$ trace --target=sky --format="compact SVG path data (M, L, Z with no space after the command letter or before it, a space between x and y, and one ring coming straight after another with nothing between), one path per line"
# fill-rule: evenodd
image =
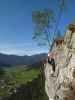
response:
M33 27L32 18L32 11L39 10L47 8L52 9L56 12L57 15L58 13L57 4L57 0L0 0L0 53L10 54L23 55L32 55L37 53L41 53L48 52L48 48L46 47L41 47L37 46L37 42L36 44L32 39L32 33L34 29ZM75 12L74 14L75 4L75 0L65 0L65 8L59 25L58 29L61 30L62 34L64 34L65 30L65 26L72 22L75 18Z

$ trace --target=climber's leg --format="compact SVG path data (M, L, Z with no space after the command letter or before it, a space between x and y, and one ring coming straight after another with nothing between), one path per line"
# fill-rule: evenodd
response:
M55 62L52 66L52 69L55 73Z

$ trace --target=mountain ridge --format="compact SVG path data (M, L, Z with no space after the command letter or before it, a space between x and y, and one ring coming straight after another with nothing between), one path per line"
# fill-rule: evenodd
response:
M0 53L0 66L4 66L17 65L29 65L33 64L37 62L41 62L39 61L47 56L47 54L46 53L42 53L29 56L29 55L20 56L18 55L11 55Z

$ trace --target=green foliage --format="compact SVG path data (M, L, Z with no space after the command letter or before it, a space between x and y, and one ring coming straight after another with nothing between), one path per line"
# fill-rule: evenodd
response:
M50 19L48 19L53 17L53 11L52 10L44 9L46 10L38 11L34 11L32 14L32 20L35 24L36 23L40 25L41 24L45 26L47 26L49 23Z
M38 39L39 43L39 44L43 44L46 45L48 43L49 44L50 44L50 40L49 37L50 39L49 35L50 37L50 32L48 32L48 28L50 28L51 27L54 20L54 15L52 10L44 9L46 10L38 11L34 11L32 14L32 20L34 24L34 31L32 35L32 38L37 41ZM47 42L47 43L46 43L46 42Z
M59 4L58 9L59 7L59 11L58 15L55 16L54 11L55 10L47 9L43 10L35 11L32 12L32 19L34 26L34 31L32 35L32 39L33 39L41 45L41 44L46 45L48 45L49 49L51 45L51 44L56 36L57 34L56 35L58 28L62 15L62 13L64 9L64 0L57 0L58 4ZM54 27L56 28L53 28Z
M3 78L5 74L5 72L3 68L0 68L0 78Z
M8 69L7 74L7 76L9 76L11 80L9 81L13 82L13 80L16 86L22 84L27 83L25 82L31 81L39 75L40 73L39 69L33 69L27 70L23 68L22 69L20 68L16 69L18 68L12 68L14 69L10 68L12 69Z
M1 79L3 81L1 82L0 83L0 96L4 97L11 94L9 93L13 93L13 90L17 89L15 88L23 84L27 84L27 82L31 82L36 78L37 78L40 73L40 70L39 69L31 68L33 69L28 69L28 70L24 68L20 68L12 67L14 68L10 68L6 69L5 73L5 77ZM2 73L1 75L3 75Z
M64 9L64 0L59 0L59 7L61 11Z
M45 92L45 85L44 87L45 82L44 71L44 67L42 66L41 65L40 69L29 69L25 71L27 71L26 74L27 72L26 76L29 77L31 76L29 75L33 76L35 76L31 74L35 73L38 73L37 76L38 77L32 78L32 81L27 81L26 84L21 84L17 89L17 91L18 92L14 93L8 97L6 99L6 97L2 100L48 100L48 98ZM31 79L30 77L29 79ZM36 74L35 75L36 77Z
M45 92L45 88L44 83L45 85L45 80L44 80L45 78L43 74L44 74L43 67L44 66L40 67L43 69L37 68L33 68L29 69L22 67L13 67L6 69L5 74L4 82L0 83L0 97L5 97L1 100L26 100L24 99L29 100L48 100L48 98ZM15 94L14 90L17 90Z

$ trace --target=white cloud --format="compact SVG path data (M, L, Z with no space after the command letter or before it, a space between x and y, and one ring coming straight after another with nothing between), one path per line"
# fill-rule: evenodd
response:
M35 49L23 49L11 48L10 49L6 48L7 49L0 49L0 53L10 54L23 55L30 55L42 53L47 52L46 48L45 50L43 49L37 49L39 48Z
M0 47L0 53L10 54L23 55L31 55L36 54L43 53L48 51L47 48L44 48L33 45L35 44L30 43L26 43L22 44L24 43L20 44L22 43L19 44L15 46L15 44L1 44ZM26 45L27 45L27 46L26 47Z

